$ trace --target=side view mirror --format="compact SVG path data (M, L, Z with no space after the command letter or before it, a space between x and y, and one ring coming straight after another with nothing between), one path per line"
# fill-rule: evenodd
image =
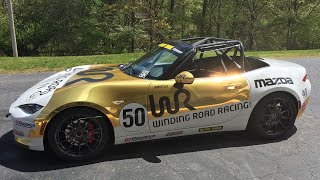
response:
M192 84L194 81L194 77L191 73L187 71L182 71L184 72L179 73L175 78L176 83L185 84Z

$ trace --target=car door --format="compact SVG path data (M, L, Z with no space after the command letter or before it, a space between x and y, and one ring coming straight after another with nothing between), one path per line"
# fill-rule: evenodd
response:
M193 84L178 84L174 79L154 81L149 85L148 96L149 126L151 132L157 132L174 130L209 126L223 123L231 120L244 108L248 108L250 103L246 101L249 99L249 86L246 79L241 75L230 76L226 75L222 76L218 76L199 78L195 78Z

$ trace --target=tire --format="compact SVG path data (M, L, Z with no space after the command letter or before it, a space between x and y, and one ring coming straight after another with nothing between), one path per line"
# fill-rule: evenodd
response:
M52 121L49 125L47 133L47 143L49 150L53 151L55 155L59 158L64 160L79 161L85 161L95 159L105 151L111 143L110 132L108 125L107 120L103 114L98 111L83 107L73 108L62 112L55 116Z
M279 93L275 93L268 95L260 100L254 109L250 117L247 128L248 131L253 134L266 139L279 139L285 135L294 125L296 118L297 114L297 110L296 103L291 96L285 93Z

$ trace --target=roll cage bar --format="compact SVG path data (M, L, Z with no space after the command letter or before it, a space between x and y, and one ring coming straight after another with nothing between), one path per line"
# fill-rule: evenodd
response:
M221 52L222 55L227 55L227 53L231 51L234 47L235 49L234 53L231 60L234 61L238 52L240 52L240 56L242 63L241 63L243 68L244 68L245 62L244 48L242 42L238 40L226 39L219 38L213 37L193 37L195 38L180 39L180 41L190 44L194 48L195 52L200 52L200 58L203 58L203 53L206 51L214 51L218 54L217 52Z

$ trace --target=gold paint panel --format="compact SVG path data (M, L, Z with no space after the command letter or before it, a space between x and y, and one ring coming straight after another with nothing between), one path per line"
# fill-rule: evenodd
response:
M151 80L136 78L125 74L113 65L109 66L105 65L96 65L89 68L92 69L97 69L101 68L114 67L114 69L106 72L114 74L113 78L99 82L92 82L80 81L74 84L56 90L48 104L35 121L36 125L35 130L30 132L29 137L41 137L40 130L43 123L47 123L60 111L70 107L81 106L87 106L98 109L108 117L114 127L120 127L119 115L124 106L131 103L139 103L147 108L149 120L156 118L152 116L147 95L154 95L156 109L159 110L159 98L165 96L170 99L171 107L174 107L174 95L177 90L176 84L174 79L170 80ZM190 104L198 110L246 100L250 98L249 86L245 78L239 74L234 76L219 76L207 78L196 78L192 84L186 84L182 87L191 93ZM179 94L179 110L178 114L186 112L191 110L184 107L183 101L187 96L184 94ZM68 82L84 77L75 74ZM101 75L90 75L90 78L97 79L101 78ZM172 116L166 110L162 117ZM238 86L232 90L227 88L234 85Z
M250 99L250 91L248 83L246 79L241 75L236 75L232 76L218 76L207 78L196 78L192 84L187 84L183 85L183 89L189 90L190 94L190 99L189 104L198 110L216 107L248 100ZM174 93L178 90L175 86L175 80L169 80L167 81L153 81L150 87L150 94L153 94L155 100L156 112L159 113L160 104L159 99L165 96L169 97L170 101L170 106L174 108L175 107L174 98ZM179 112L174 115L177 115L190 111L189 109L184 107L184 101L186 98L186 94L179 94ZM149 120L157 119L151 115L150 108L148 110ZM162 117L172 116L166 109ZM232 86L236 86L235 88L227 89ZM165 88L157 88L159 87L167 87Z
M100 82L91 82L93 83L82 81L56 90L48 104L35 121L36 123L36 129L29 134L30 137L36 137L41 136L40 133L41 124L45 122L49 122L56 114L62 110L72 107L81 106L86 106L98 109L106 115L110 120L113 126L116 127L120 126L119 121L119 114L121 110L126 104L133 103L139 103L146 107L147 107L147 101L146 96L151 80L148 80L132 77L115 68L116 69L107 72L114 74L113 78ZM97 65L90 68L92 69L109 67L113 66L107 66ZM83 77L75 75L75 76L67 82ZM123 101L123 103L118 105L114 104L113 101ZM102 78L98 75L93 75L89 78Z

